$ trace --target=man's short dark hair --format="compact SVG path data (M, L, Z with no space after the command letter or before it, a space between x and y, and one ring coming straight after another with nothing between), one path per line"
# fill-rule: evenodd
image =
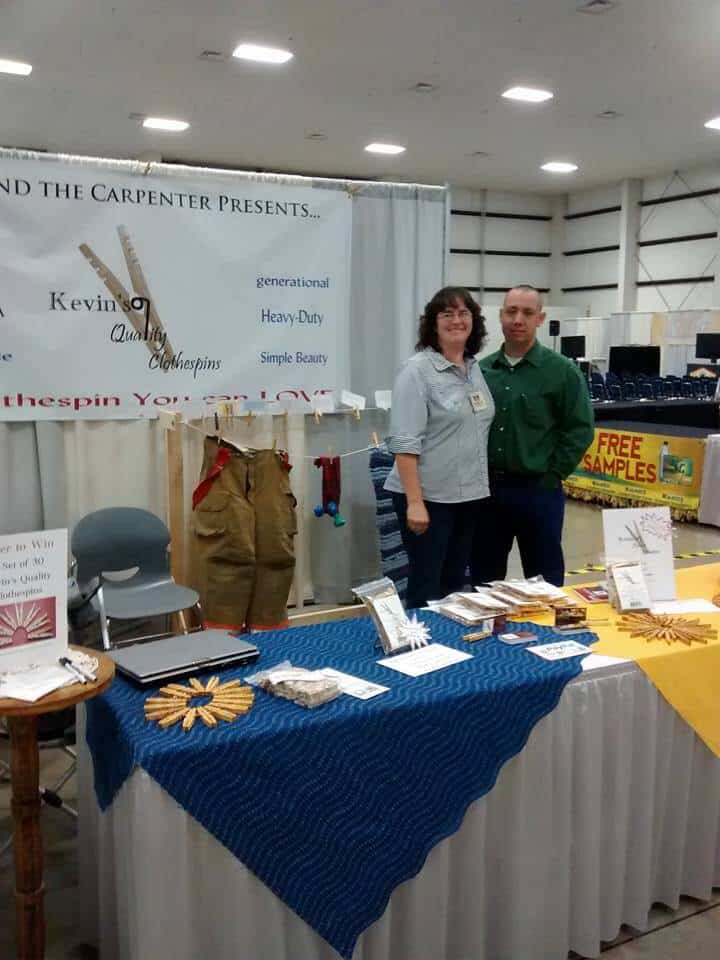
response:
M509 288L505 296L506 297L513 290L517 290L534 292L537 296L539 312L543 310L543 301L541 291L536 287L528 283L518 283Z
M439 343L437 329L437 317L443 311L454 308L460 303L469 309L472 315L472 329L465 346L464 356L473 356L479 352L486 339L485 319L481 313L479 306L469 291L462 287L448 286L438 291L426 305L419 322L419 335L416 349L421 350L428 347L442 353Z

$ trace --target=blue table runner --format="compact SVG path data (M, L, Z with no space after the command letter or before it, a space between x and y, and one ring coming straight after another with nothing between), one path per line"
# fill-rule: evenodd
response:
M373 647L376 632L369 618L271 632L257 637L262 659L254 666L223 671L222 680L241 677L284 660L313 669L327 666L391 687L390 691L366 702L345 696L311 711L257 689L255 704L247 715L211 730L198 723L187 733L176 727L164 731L144 720L143 703L148 695L119 677L104 695L87 703L87 738L94 765L95 788L100 808L105 810L137 764L147 771L170 795L345 958L350 958L360 934L384 913L393 889L419 872L433 846L459 829L468 806L491 789L503 764L523 748L535 724L555 707L566 684L581 672L579 657L551 663L493 638L469 645L460 638L468 630L437 614L423 611L419 617L430 626L433 640L472 654L472 659L415 679L377 665L381 652ZM531 629L543 643L559 639L549 628L529 624L514 627ZM577 639L592 643L592 634Z

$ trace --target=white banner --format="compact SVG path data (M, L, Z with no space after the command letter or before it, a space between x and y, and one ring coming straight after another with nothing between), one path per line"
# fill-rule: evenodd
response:
M45 160L0 159L0 420L152 418L163 408L201 412L206 404L225 399L249 400L256 410L261 400L310 400L315 393L348 387L348 298L352 202L347 192L237 180L226 183L199 177L171 177L108 172L104 167Z

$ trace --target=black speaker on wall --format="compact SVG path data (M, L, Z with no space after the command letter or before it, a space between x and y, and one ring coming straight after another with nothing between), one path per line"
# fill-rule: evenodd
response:
M549 335L552 337L556 337L560 335L560 320L549 320Z

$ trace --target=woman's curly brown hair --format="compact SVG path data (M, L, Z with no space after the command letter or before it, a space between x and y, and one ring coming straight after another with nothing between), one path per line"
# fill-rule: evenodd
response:
M417 351L429 347L441 353L437 330L437 317L443 311L456 308L460 303L469 309L472 315L472 329L465 346L464 353L466 357L473 356L479 353L486 339L485 319L481 313L479 306L468 290L462 287L448 286L438 291L427 304L420 319L418 341L416 345Z

